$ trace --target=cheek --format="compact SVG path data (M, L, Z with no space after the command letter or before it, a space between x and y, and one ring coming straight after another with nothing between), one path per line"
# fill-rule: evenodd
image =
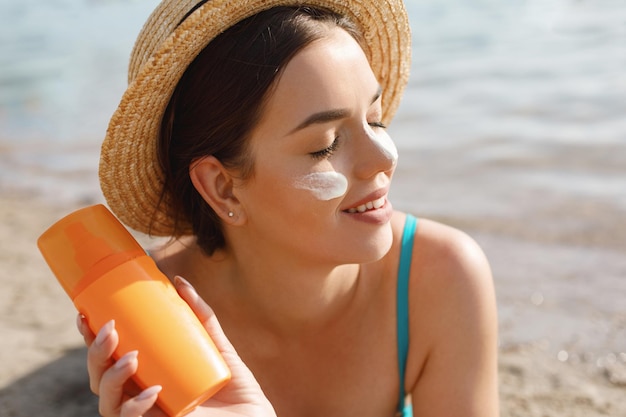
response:
M326 201L341 197L346 193L348 186L348 179L343 175L334 171L330 171L326 172L318 172L312 173L296 178L293 183L294 188L310 191L317 199Z

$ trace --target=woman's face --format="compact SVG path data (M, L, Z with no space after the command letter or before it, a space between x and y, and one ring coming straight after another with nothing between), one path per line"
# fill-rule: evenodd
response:
M346 31L332 27L323 38L312 43L296 55L284 69L267 102L260 122L252 133L250 147L254 161L254 176L234 191L246 212L248 234L266 249L275 248L288 256L302 256L324 263L362 263L379 259L388 251L391 244L390 220L393 210L387 199L391 178L397 161L397 150L381 123L381 91L377 80L360 46Z

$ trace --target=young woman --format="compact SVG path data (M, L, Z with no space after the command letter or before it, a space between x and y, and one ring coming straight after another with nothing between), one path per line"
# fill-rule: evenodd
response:
M390 416L394 415L488 417L498 416L496 313L490 270L482 252L468 236L452 228L392 210L388 195L398 154L384 127L397 107L408 74L409 32L402 1L312 0L301 6L298 1L233 1L183 2L166 0L157 8L139 36L131 62L129 88L112 120L103 146L100 172L102 187L110 207L129 227L158 236L174 236L169 243L150 252L162 271L173 280L181 296L190 304L222 351L233 374L232 382L191 413L195 416ZM115 361L111 358L119 338L111 321L94 336L81 316L78 324L88 346L88 365L92 390L99 395L102 416L164 416L156 404L160 387L133 390L128 382L141 361L141 352L130 352Z

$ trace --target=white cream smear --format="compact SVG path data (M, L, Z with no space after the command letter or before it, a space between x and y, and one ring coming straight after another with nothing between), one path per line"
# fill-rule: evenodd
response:
M378 134L369 134L370 139L374 142L382 153L395 165L398 159L398 151L393 141L389 135L385 132L381 132Z
M316 198L326 201L343 196L347 192L348 184L347 178L343 175L335 171L327 171L323 172L316 172L305 175L296 179L294 183L295 188L311 191Z

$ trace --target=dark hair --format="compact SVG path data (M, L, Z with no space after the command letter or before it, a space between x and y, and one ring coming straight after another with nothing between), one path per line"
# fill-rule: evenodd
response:
M204 48L187 69L175 89L162 120L158 151L159 161L165 178L160 203L174 223L174 237L182 236L190 223L199 245L208 255L225 245L220 218L195 189L190 179L189 168L193 161L204 156L213 155L226 167L234 170L243 181L252 178L254 171L254 162L248 150L249 135L259 119L269 92L277 77L292 57L303 48L324 35L325 31L322 24L343 28L361 43L361 36L355 25L344 17L329 11L308 7L284 7L280 6L257 14L240 22L219 35Z

